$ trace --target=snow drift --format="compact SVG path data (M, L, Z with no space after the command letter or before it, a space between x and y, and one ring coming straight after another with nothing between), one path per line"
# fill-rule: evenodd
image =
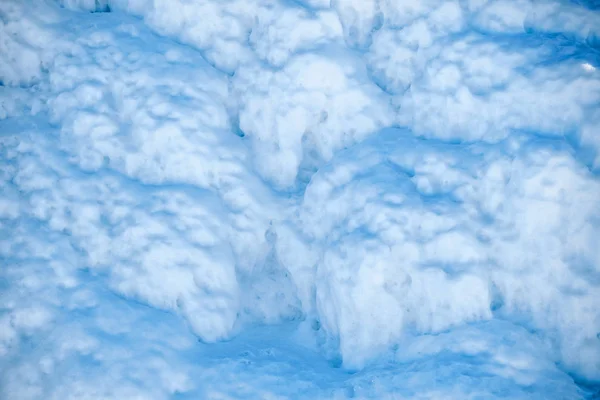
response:
M593 3L557 1L226 0L60 0L6 1L0 3L0 232L0 299L0 396L7 399L198 398L585 398L594 396L600 381L600 154L599 11Z

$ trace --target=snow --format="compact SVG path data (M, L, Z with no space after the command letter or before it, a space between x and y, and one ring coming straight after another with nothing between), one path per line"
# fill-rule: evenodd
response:
M138 399L329 398L336 399L595 398L600 388L600 136L599 11L594 2L473 0L468 1L318 0L6 0L0 3L0 399Z

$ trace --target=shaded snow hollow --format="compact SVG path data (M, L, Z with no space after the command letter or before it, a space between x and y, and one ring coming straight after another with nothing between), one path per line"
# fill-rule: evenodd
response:
M600 10L598 2L551 0L60 0L1 0L0 7L0 399L346 399L597 399L600 386Z

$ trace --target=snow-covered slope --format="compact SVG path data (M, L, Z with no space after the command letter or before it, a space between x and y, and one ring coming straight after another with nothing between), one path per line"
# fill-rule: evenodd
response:
M240 0L2 0L0 8L0 399L166 399L285 398L462 399L471 398L574 399L598 396L600 376L600 4L580 1Z

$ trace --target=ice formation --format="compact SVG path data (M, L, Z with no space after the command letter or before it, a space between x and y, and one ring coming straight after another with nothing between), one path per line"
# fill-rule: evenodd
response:
M600 4L593 1L515 0L1 0L0 5L0 399L278 399L282 398L463 399L471 398L596 399L600 391Z

